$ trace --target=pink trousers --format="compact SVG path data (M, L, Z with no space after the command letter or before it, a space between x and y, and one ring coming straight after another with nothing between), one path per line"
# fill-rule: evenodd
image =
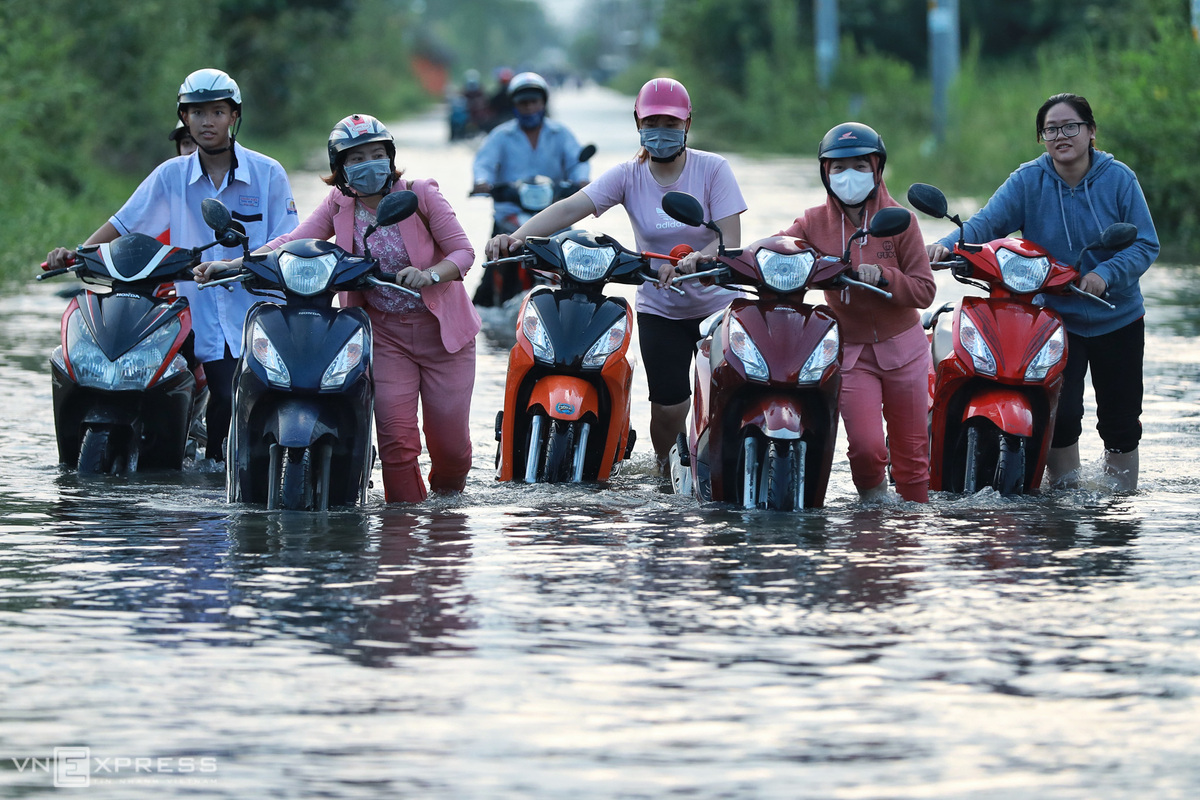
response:
M430 313L396 315L369 308L373 329L375 401L375 415L386 502L421 502L428 494L417 463L422 449L417 413L419 399L425 443L430 459L429 490L436 492L462 491L473 459L469 420L475 373L475 344L473 340L456 353L449 353L442 344L438 320Z
M881 367L873 345L864 345L855 362L843 374L840 409L848 441L848 455L853 481L860 491L876 487L885 482L889 456L897 491L906 501L927 502L929 481L928 378L931 360L928 348L921 349L917 358L890 370Z

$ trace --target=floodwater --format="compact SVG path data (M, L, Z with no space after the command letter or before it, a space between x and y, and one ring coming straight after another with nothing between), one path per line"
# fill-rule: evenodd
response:
M1141 491L1115 496L1094 479L1083 489L1030 499L936 496L930 505L868 506L857 502L840 445L825 510L798 514L744 513L669 495L651 474L644 378L638 365L633 424L643 437L629 467L607 487L530 487L493 481L493 418L501 404L507 337L495 329L481 334L473 418L475 467L464 496L386 508L377 490L367 508L315 516L225 505L221 474L198 469L126 479L81 479L57 468L47 363L64 301L44 284L4 292L0 312L0 797L38 797L86 782L85 797L342 798L1191 798L1200 790L1200 549L1195 532L1200 511L1200 355L1197 351L1196 267L1159 265L1144 282L1149 301ZM447 145L440 116L394 126L409 176L436 176L480 249L490 223L488 201L467 198L472 143ZM731 159L749 203L745 241L774 232L822 196L807 158ZM595 89L555 98L558 115L598 148L597 170L624 159L637 147L627 100ZM324 192L313 172L292 177L302 213ZM633 244L619 209L590 224ZM1092 479L1101 448L1088 421L1082 448Z

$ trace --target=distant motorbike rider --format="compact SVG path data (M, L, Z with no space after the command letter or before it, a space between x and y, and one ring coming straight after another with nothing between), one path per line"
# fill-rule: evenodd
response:
M590 171L588 164L579 160L580 147L574 134L564 125L547 117L548 83L533 71L516 74L509 83L508 92L516 118L499 125L487 136L476 155L473 167L473 193L488 193L497 184L518 182L542 175L555 182L566 181L582 186L588 182ZM520 209L515 203L496 201L494 205L494 223L492 235L511 232L515 226L505 224L505 219L518 213ZM493 284L486 273L475 296L475 304L492 305Z

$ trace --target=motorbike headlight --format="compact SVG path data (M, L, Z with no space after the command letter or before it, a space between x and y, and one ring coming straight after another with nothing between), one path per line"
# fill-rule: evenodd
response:
M599 367L603 365L608 356L620 348L626 337L626 318L622 316L593 344L584 357L583 362L583 367Z
M736 318L731 316L729 320L729 336L730 348L743 364L747 377L754 380L767 381L769 377L769 370L759 350L748 333Z
M264 367L271 383L290 387L290 372L264 330L259 320L255 320L252 330L251 343L251 348L254 358Z
M114 361L108 359L82 320L82 313L76 310L68 321L67 356L78 382L82 386L113 391L137 391L146 389L162 366L181 329L179 319L173 319L152 333ZM173 374L169 365L166 378Z
M1063 328L1059 326L1051 335L1034 358L1027 369L1025 375L1025 381L1035 382L1043 380L1051 368L1061 361L1066 351L1065 336Z
M336 389L341 388L349 372L362 362L365 350L365 340L363 328L359 328L343 346L337 355L328 366L321 380L321 389Z
M591 247L569 240L562 243L561 247L565 269L569 275L577 280L585 282L599 280L607 273L616 255L615 249L609 246L597 247Z
M840 334L836 323L825 335L806 361L799 374L798 383L818 382L825 371L838 357L840 346Z
M980 374L995 376L997 367L995 360L978 329L967 313L960 314L959 337L961 343L973 360L975 371Z
M321 293L326 289L337 263L337 256L333 253L326 253L318 257L304 258L284 251L279 256L278 262L281 275L288 290L302 296L311 296Z
M1050 266L1048 257L1029 258L1004 248L1000 248L995 251L1004 284L1012 291L1022 293L1033 293L1042 286L1048 275Z
M791 254L783 254L761 248L756 254L756 260L764 281L772 290L782 293L792 292L804 285L808 279L815 261L814 255L810 252Z
M554 185L548 181L540 182L523 182L518 187L518 197L519 205L524 209L530 211L539 211L549 206L554 198Z
M525 305L521 326L522 332L532 346L535 359L548 363L553 363L555 355L553 345L546 331L545 326L534 304L527 301Z

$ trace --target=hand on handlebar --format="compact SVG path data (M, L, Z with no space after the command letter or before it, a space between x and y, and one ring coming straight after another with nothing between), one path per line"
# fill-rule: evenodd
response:
M193 268L193 278L197 284L204 284L224 276L220 273L230 272L238 268L238 263L230 261L208 261L199 264Z
M56 247L49 252L45 261L41 266L43 270L47 271L65 268L74 264L76 260L76 251L62 247Z
M514 237L507 234L498 234L488 241L485 245L484 252L487 260L493 260L514 255L517 250L522 247L524 243L523 239Z
M952 266L950 250L938 243L927 244L926 250L931 263L931 267L936 270L948 268Z
M861 264L858 267L854 276L856 280L874 286L886 286L887 282L883 276L881 266L873 264Z
M1094 272L1091 272L1081 277L1077 282L1078 287L1083 291L1096 297L1103 297L1107 290L1108 286L1105 280Z

